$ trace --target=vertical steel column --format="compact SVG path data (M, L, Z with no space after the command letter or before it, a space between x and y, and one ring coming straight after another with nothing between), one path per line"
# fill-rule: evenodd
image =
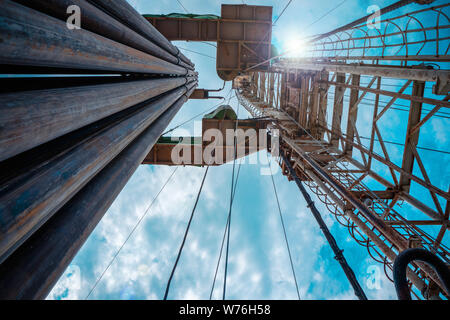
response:
M420 102L411 101L408 120L406 137L405 142L405 148L403 156L402 165L402 169L410 174L413 172L414 158L413 148L416 148L419 140L419 130L412 134L411 135L412 128L420 122L422 113L422 103ZM424 97L425 82L417 81L413 81L412 96ZM402 191L409 192L411 183L411 179L404 174L400 174L400 179L399 184Z
M358 107L357 103L359 98L359 89L352 89L350 92L349 107L347 123L347 139L353 141L355 134L356 120L357 122ZM359 86L360 84L360 75L353 74L355 75L351 75L352 79L352 85ZM353 145L346 143L344 150L346 154L350 156L352 155Z
M319 97L320 95L319 102L319 108L317 122L316 124L317 128L317 134L316 138L320 140L322 140L323 139L324 131L321 126L325 124L326 124L326 115L328 100L328 92L329 86L321 83L319 86ZM328 81L329 77L329 72L324 71L320 73L320 80L323 81Z
M280 87L281 85L280 94L280 102L279 109L283 110L285 109L286 101L287 82L287 76L286 72L283 72L281 75L281 82Z
M343 108L343 98L346 88L339 86L335 86L334 99L334 103L332 121L332 127L333 133L332 133L330 142L337 147L339 143L339 138L334 132L341 132L341 124ZM336 82L341 83L345 83L346 76L345 73L338 73Z
M307 117L307 113L309 102L309 86L310 78L308 74L303 74L305 75L300 75L301 91L301 97L300 104L298 110L298 115L297 120L301 125L304 128L306 128Z

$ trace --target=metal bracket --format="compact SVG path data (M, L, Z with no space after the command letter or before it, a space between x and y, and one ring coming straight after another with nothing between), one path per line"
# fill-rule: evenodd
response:
M447 95L450 91L450 80L448 75L446 76L438 76L437 80L435 85L433 85L433 94L440 95Z

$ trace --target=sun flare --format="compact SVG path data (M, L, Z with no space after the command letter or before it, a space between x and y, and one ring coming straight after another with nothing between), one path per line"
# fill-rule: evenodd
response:
M306 53L307 43L297 35L298 36L292 36L285 38L287 39L282 42L284 43L283 47L287 57L299 57L305 54Z

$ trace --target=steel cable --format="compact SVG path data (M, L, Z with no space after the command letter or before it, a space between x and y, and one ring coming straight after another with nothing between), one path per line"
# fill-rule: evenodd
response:
M87 300L94 290L105 274L119 254L125 245L139 225L143 219L147 214L149 210L160 194L166 186L175 173L177 171L178 167L176 167L166 181L152 201L149 205L144 213L133 228L127 237L113 257L106 268L102 273L100 277L98 278L86 297L85 300Z
M291 267L296 288L297 295L299 300L301 300L298 284L294 267L290 248L285 226L283 217L280 205L277 191L271 168L271 160L269 161L267 153L266 152L267 159L269 163L269 166L272 183L275 196L278 208L281 223L285 240L286 245Z
M198 192L194 206L192 210L190 218L180 247L178 253L177 257L169 278L166 288L163 300L167 300L171 282L172 280L182 252L190 227L191 223L193 219L194 215L204 184L209 168L209 166L207 166Z

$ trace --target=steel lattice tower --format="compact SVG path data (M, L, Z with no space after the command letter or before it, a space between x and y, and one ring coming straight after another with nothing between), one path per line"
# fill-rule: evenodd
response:
M449 248L442 242L449 227L449 191L443 188L449 181L431 181L429 170L431 163L425 161L418 146L423 126L441 110L449 108L449 71L435 66L449 61L448 12L450 5L446 4L397 15L381 20L378 29L367 24L367 18L313 39L307 43L308 49L302 58L277 58L267 71L252 71L251 66L246 75L234 81L239 101L253 117L267 117L275 120L272 126L280 129L281 149L288 157L297 174L309 188L342 225L347 228L353 239L359 244L366 247L371 257L383 265L387 276L392 280L392 265L398 253L408 248L421 247L440 256L444 261L449 262ZM406 105L406 129L398 139L403 139L401 161L395 161L396 155L383 136L381 128L389 119L386 113L401 101ZM432 298L444 292L434 271L425 263L417 262L407 272L410 283L426 298ZM371 108L371 119L358 122L370 128L368 137L361 136L357 124L359 110ZM284 174L291 178L285 163L280 161ZM417 186L429 193L430 199L426 199ZM404 208L400 206L404 201L409 205ZM416 214L410 214L411 207ZM434 226L431 232L429 226Z
M19 299L37 299L45 297L140 164L178 165L169 157L176 144L161 143L163 132L187 99L207 99L211 90L197 89L198 77L193 65L170 40L217 41L217 73L222 80L232 80L236 96L254 119L203 119L204 128L261 129L279 133L281 157L279 163L288 179L307 186L359 244L367 248L369 255L384 266L387 277L392 279L393 262L409 248L423 248L449 265L448 235L450 194L447 177L437 177L430 169L435 159L423 156L420 138L431 134L426 129L434 117L448 118L450 79L449 3L433 7L433 0L402 0L380 10L381 19L373 24L369 15L342 27L306 40L301 57L274 56L271 45L272 8L266 6L222 5L222 17L201 18L140 15L124 0L16 0L1 0L0 5L0 64L3 74L29 75L36 73L41 78L6 79L0 99L0 298ZM449 296L435 271L425 263L416 260L407 270L408 283L417 298L435 299ZM67 7L73 4L80 6L83 13L83 28L75 32L67 28ZM396 134L396 141L386 138L392 110L404 111L402 121L388 132ZM189 148L201 154L206 145L202 137L189 140ZM267 147L267 141L258 137L258 151ZM200 156L199 166L210 165ZM235 149L233 145L222 145L223 150ZM252 152L244 145L243 156ZM412 4L420 4L419 9L411 9Z

